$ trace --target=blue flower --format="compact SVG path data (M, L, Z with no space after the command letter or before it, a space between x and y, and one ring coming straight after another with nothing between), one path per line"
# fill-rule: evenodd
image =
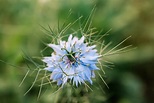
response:
M84 36L80 39L79 39L76 37L73 38L72 35L70 35L67 42L65 41L60 41L59 45L51 44L49 44L49 48L50 46L54 51L51 56L52 57L44 57L43 61L47 64L47 68L46 66L45 70L52 72L50 78L52 81L57 82L57 85L64 85L68 82L70 82L77 86L80 84L85 83L86 80L92 84L92 80L90 79L95 77L94 70L99 70L99 69L96 65L97 61L98 63L99 54L98 54L96 49L94 48L96 47L95 45L91 46L88 46L88 43L84 43Z

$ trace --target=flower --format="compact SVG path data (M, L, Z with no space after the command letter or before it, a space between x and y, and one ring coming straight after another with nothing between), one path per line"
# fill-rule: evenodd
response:
M86 81L90 82L91 85L93 81L90 79L95 77L94 70L99 70L99 69L96 65L96 64L98 61L99 56L96 49L93 48L97 47L95 45L91 46L88 46L88 43L84 43L84 36L82 36L80 40L76 37L73 38L72 35L70 35L67 42L65 41L60 41L59 45L51 44L47 45L50 47L54 50L54 51L51 56L52 57L44 57L43 61L47 64L47 68L46 66L45 70L52 72L51 75L50 79L58 83L56 84L64 86L63 85L70 81L72 84L77 86L82 83L86 83L84 82Z

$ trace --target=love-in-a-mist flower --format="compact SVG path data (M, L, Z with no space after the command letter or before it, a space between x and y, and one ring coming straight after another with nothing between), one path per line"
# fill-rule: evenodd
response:
M99 53L98 55L96 48L95 50L96 45L88 46L88 43L84 43L84 36L81 37L81 39L79 39L76 37L72 37L72 35L70 35L68 39L68 41L60 41L59 45L51 44L49 44L49 48L50 46L54 51L51 56L52 57L44 57L43 61L47 64L47 67L45 69L51 72L51 77L49 78L53 81L57 82L57 85L62 85L62 86L68 82L70 82L77 86L82 83L85 83L86 80L92 84L92 80L91 79L95 77L94 70L99 70L99 69L96 65L97 61L98 63Z

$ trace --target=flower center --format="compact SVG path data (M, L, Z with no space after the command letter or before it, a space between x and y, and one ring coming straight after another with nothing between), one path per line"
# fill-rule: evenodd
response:
M75 62L76 61L75 57L75 53L71 52L67 55L67 56L70 61L71 62Z

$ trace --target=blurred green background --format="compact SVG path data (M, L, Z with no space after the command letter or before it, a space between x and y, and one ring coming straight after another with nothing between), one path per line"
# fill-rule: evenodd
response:
M0 103L54 103L59 102L63 103L67 102L82 103L154 103L154 33L154 0L85 0L0 0L0 60L2 60L0 63ZM115 66L114 69L105 68L106 75L104 77L110 88L111 89L107 89L104 85L102 81L99 81L99 86L101 86L103 90L100 90L100 88L93 89L93 92L85 92L85 90L80 89L73 92L68 88L66 88L59 92L53 95L48 95L54 91L53 88L48 88L46 92L44 90L39 100L37 100L37 96L39 88L36 85L25 97L24 94L30 86L32 82L33 77L28 77L20 88L19 85L26 72L24 68L27 64L31 65L30 61L25 63L22 57L22 50L28 52L28 56L40 56L40 51L46 46L42 44L42 40L49 44L51 38L46 38L45 34L40 26L41 25L46 28L50 25L52 29L53 28L57 28L58 19L62 23L67 17L70 9L72 10L72 14L66 22L72 22L79 17L77 15L83 15L83 18L87 18L95 4L96 6L96 11L93 19L92 26L98 28L98 30L104 29L103 30L104 33L111 29L110 35L105 38L107 42L111 41L113 42L113 46L125 38L131 35L132 37L120 46L122 47L126 46L130 44L138 48L128 52L121 54L107 57L110 61L114 62Z

